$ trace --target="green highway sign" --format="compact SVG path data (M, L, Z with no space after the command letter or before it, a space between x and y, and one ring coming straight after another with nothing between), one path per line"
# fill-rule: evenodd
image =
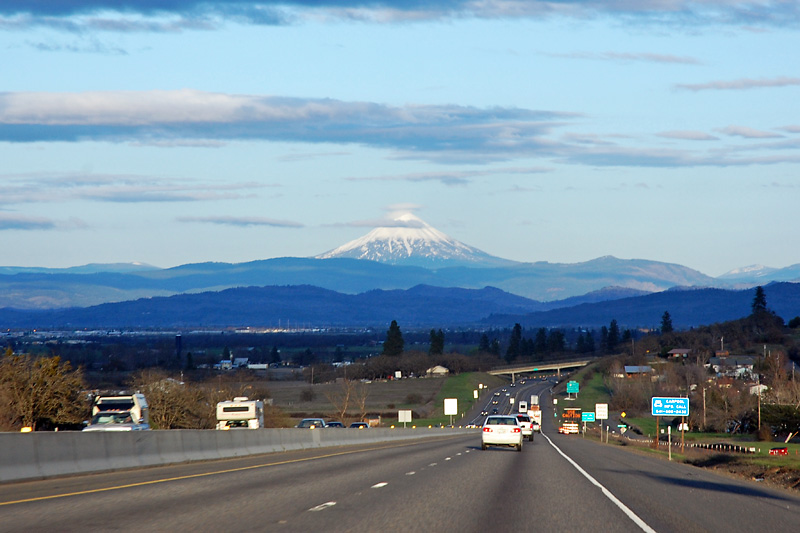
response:
M570 393L575 393L575 394L579 393L579 383L576 381L569 381L567 384L567 393L572 394Z

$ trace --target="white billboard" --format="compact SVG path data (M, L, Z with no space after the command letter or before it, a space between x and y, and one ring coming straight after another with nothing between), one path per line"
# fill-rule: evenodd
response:
M444 401L444 415L458 415L458 407L457 398L445 398Z

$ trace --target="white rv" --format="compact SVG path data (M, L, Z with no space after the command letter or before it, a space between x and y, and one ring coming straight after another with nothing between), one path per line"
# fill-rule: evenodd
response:
M92 419L82 431L122 431L149 430L149 406L143 394L137 393L131 395L109 396L99 396L95 398L92 409Z
M250 400L246 397L237 397L230 401L222 401L217 404L216 413L217 422L216 429L220 430L241 429L258 429L264 427L264 409L262 400Z

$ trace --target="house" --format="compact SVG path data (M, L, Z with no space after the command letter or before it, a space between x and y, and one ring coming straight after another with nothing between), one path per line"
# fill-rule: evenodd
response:
M743 356L711 357L706 365L706 368L713 368L714 372L719 376L723 376L741 379L747 379L752 377L755 358L754 356Z
M649 377L653 372L652 367L647 365L637 366L633 366L625 365L624 370L625 376L629 378L640 377Z
M449 369L446 368L440 365L435 366L430 368L425 372L428 377L446 377L449 373Z

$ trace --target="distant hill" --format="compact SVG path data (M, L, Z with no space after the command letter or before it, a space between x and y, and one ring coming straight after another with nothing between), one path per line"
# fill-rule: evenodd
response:
M252 287L228 289L221 291L142 299L83 308L27 311L0 309L0 323L9 328L158 328L251 326L256 327L298 326L317 327L355 327L384 326L395 320L407 327L423 326L476 325L491 312L523 313L544 308L541 303L507 293L494 288L474 289L450 289L420 286L405 290L372 290L355 296L306 285L277 287Z
M558 302L541 302L521 297L490 287L479 289L445 288L422 285L403 290L373 290L354 295L306 285L289 286L247 287L208 292L142 299L82 308L51 310L22 310L0 309L0 322L3 328L80 329L235 327L272 327L290 324L309 327L384 327L393 319L406 328L493 327L509 327L518 322L525 327L604 326L614 319L626 327L659 327L663 311L669 311L676 328L685 328L740 318L749 315L754 290L736 291L717 289L673 290L652 294L597 301L619 293L606 291ZM800 283L775 283L765 287L768 306L786 320L800 314Z
M742 318L749 315L755 293L753 289L739 290L727 290L711 288L690 290L677 289L635 297L618 299L595 303L588 303L544 311L537 311L521 315L495 314L485 320L486 325L499 326L518 322L527 326L550 327L574 326L595 327L607 326L615 318L621 326L659 328L664 311L669 311L674 327L682 329ZM780 282L764 286L769 308L787 321L796 316L800 316L800 284Z
M104 303L126 301L144 297L165 296L194 292L217 291L229 288L255 286L311 285L343 293L357 294L376 289L407 289L419 285L476 289L491 286L512 294L540 301L557 301L612 287L648 292L665 290L675 286L714 286L718 284L714 279L686 267L661 262L605 257L583 263L563 264L540 262L481 268L457 266L434 269L347 258L318 259L308 258L279 258L242 263L203 263L182 265L174 268L121 272L96 272L80 274L65 271L0 273L0 308L43 309L90 306Z

